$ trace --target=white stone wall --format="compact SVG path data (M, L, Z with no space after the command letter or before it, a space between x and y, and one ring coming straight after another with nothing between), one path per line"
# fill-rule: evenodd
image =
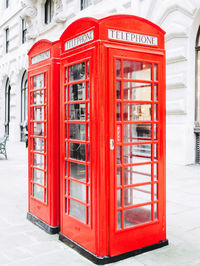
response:
M19 141L20 137L20 95L22 74L27 67L27 52L36 40L47 38L52 41L58 39L61 34L70 23L80 17L102 15L107 15L117 13L127 13L140 16L148 19L162 27L166 32L167 68L167 161L182 164L187 164L194 163L195 151L194 119L195 99L195 46L196 36L200 22L200 0L92 0L93 4L80 12L80 0L54 0L54 6L55 14L52 22L46 26L44 23L44 0L16 0L11 2L11 6L5 10L4 1L0 2L0 14L1 18L0 27L0 137L4 132L4 109L5 86L6 78L9 77L11 85L11 108L10 139ZM21 18L26 19L28 26L28 39L26 43L22 45L21 34ZM5 55L5 29L9 26L10 30L10 52Z

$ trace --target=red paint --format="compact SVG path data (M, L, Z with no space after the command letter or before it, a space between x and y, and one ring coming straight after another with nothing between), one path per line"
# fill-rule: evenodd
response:
M45 40L41 40L34 44L29 52L28 87L28 129L29 133L28 140L28 147L29 161L28 165L29 181L29 213L37 217L44 222L53 227L56 227L60 225L59 204L59 91L60 61L59 56L60 50L60 46L58 42L52 42ZM45 60L41 60L40 55L49 50L49 55ZM39 58L40 61L36 63L32 63L32 58ZM34 124L38 125L36 129L33 128ZM41 178L37 178L38 173Z
M165 64L164 31L154 24L144 19L128 15L115 15L98 20L93 18L83 18L76 21L67 28L60 38L61 50L61 80L60 103L61 107L60 122L60 138L61 214L61 233L71 239L98 256L113 256L154 244L166 239L166 199L165 186L166 170L165 166L166 154L165 141L166 137L165 124ZM108 29L112 29L144 35L158 37L158 45L154 46L108 39ZM69 50L65 51L65 42L77 38L80 43L81 35L93 30L93 39L83 44L77 44L75 40ZM78 81L69 80L70 71L79 63L85 64L85 69ZM85 97L80 89L78 98L74 99L70 98L70 88L74 89L81 84L86 87L89 81L89 94L85 90ZM72 124L81 124L86 137L78 136L79 140L73 138L70 131ZM76 179L74 172L70 174L70 168L79 162L80 172L86 175L86 179ZM70 201L82 207L83 213L69 213L74 210L69 208ZM141 90L146 90L143 99L140 93L136 93L139 100L134 94L138 85ZM76 195L77 189L73 190L70 184L80 187L79 192L83 190L82 197ZM117 228L117 211L121 213L122 220L119 228ZM143 166L149 169L150 174L146 174L140 170ZM121 63L121 69L116 77L117 62ZM117 171L121 173L121 181L117 185ZM114 150L110 149L110 139L114 139ZM121 191L121 198L117 205L117 191ZM146 149L147 155L137 154L143 152L141 144ZM135 61L131 73L128 63ZM157 79L153 71L155 66L158 66ZM138 73L143 70L145 74L145 81ZM121 161L117 162L117 148L121 157ZM142 203L136 196L141 194L144 198ZM121 90L116 91L118 81L121 85ZM154 86L158 87L157 99L154 90ZM86 74L88 60L90 76ZM87 155L88 147L90 147L90 159ZM80 152L86 147L85 156ZM91 110L88 118L86 110ZM158 206L157 214L159 218L156 218L156 206ZM133 71L138 77L131 76ZM150 195L146 187L151 188ZM89 222L88 217L89 210L91 214ZM153 115L157 107L157 115ZM154 178L156 170L158 178ZM90 180L87 178L90 170ZM157 137L153 138L156 130ZM133 159L138 161L129 163ZM139 181L135 181L139 174ZM64 77L67 70L67 79ZM89 129L90 137L87 137ZM144 183L143 177L147 179ZM117 104L119 109L117 114ZM140 132L144 133L140 137ZM129 151L129 156L125 154ZM66 172L66 162L68 167ZM80 219L75 218L80 215ZM128 227L128 223L133 225ZM146 78L149 74L150 78Z

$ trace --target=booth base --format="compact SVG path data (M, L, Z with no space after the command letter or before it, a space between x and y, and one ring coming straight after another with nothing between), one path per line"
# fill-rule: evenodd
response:
M60 231L60 227L59 226L55 227L51 226L48 224L44 222L37 217L28 212L27 215L27 219L32 222L32 223L36 225L45 231L50 234L55 234L59 232Z
M168 245L168 240L162 241L156 244L145 247L125 253L112 257L107 256L105 257L99 257L92 253L88 251L78 244L62 234L63 233L59 233L59 240L66 244L88 259L94 263L98 265L102 265L115 262L134 256L159 248L163 247L167 245Z

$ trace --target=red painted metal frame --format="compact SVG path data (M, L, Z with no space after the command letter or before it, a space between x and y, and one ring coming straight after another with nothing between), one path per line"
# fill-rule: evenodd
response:
M115 15L98 20L93 18L83 18L76 21L69 26L62 35L60 39L61 45L61 140L60 144L61 152L61 233L97 256L101 257L118 255L133 250L158 243L159 241L166 240L166 203L165 180L166 176L165 163L165 155L166 151L165 142L166 135L165 130L165 59L164 40L164 31L154 24L144 19L138 17L127 15ZM116 97L116 85L115 62L116 58L122 60L126 59L147 62L158 65L158 82L152 80L147 83L152 84L158 84L159 88L158 97L158 102L151 101L142 101L142 103L152 104L152 113L154 109L154 104L158 104L158 121L153 120L140 122L146 124L158 124L158 140L153 139L154 128L152 130L151 141L144 141L143 144L153 143L158 144L158 161L153 158L154 147L152 149L151 160L148 164L159 163L158 181L153 179L153 169L152 172L152 179L147 184L152 185L152 189L151 202L134 206L143 206L149 204L153 205L158 203L158 220L155 220L152 208L151 215L152 221L127 228L123 228L123 222L121 231L116 229L116 213L117 209L116 198L116 149L119 144L123 147L128 143L117 143L117 129L116 125L120 124L116 119L116 102L121 102ZM89 57L90 63L90 139L91 147L90 151L91 161L91 225L89 226L67 214L65 208L65 140L65 109L64 94L65 88L64 77L65 67L83 61L88 60ZM114 29L146 35L156 36L159 44L155 47L144 45L127 43L120 41L108 39L108 29ZM94 31L94 39L89 42L82 44L70 49L69 51L65 51L65 42L92 30ZM154 198L154 184L158 184L158 200ZM114 150L110 150L110 139L114 139L115 143ZM134 103L141 103L141 101L127 101ZM119 188L123 189L124 184ZM135 187L133 185L126 187ZM123 199L121 203L123 206Z
M28 53L29 57L28 82L28 127L29 131L28 140L29 145L28 150L29 160L28 164L29 184L29 200L28 209L29 213L47 224L51 227L57 227L60 225L59 206L59 143L59 92L60 60L59 56L60 52L60 46L59 42L52 42L45 40L41 40L35 43ZM41 169L34 166L33 158L33 154L43 154L46 159L44 170L46 176L46 180L44 186L41 185L34 182L34 175L32 169L37 169L41 171ZM34 108L41 106L46 109L46 114L43 121L42 120L38 121L46 125L44 131L45 131L44 136L35 136L33 130L33 122L35 122L33 115ZM44 88L33 90L33 78L42 74L45 79L46 77ZM33 91L43 91L43 96L47 100L42 104L36 106L33 102ZM40 200L34 197L34 184L44 188L45 194L43 202ZM44 152L40 152L34 151L33 144L33 140L36 139L44 139ZM46 51L50 52L50 57L37 63L32 64L32 58Z

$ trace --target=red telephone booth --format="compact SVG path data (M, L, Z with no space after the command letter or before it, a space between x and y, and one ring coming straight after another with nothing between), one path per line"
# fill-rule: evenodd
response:
M29 202L27 218L42 228L49 233L55 233L59 231L59 157L59 87L60 63L59 53L60 55L60 46L59 42L53 43L47 40L41 40L34 44L28 53L29 57L28 82L28 109L29 113L28 120L28 139L29 161L28 165L29 181Z
M113 15L99 20L92 18L83 18L74 22L65 30L60 39L61 43L61 156L61 232L59 238L63 241L71 245L94 262L102 264L167 245L166 235L165 162L165 68L164 31L156 25L144 19L129 15Z

